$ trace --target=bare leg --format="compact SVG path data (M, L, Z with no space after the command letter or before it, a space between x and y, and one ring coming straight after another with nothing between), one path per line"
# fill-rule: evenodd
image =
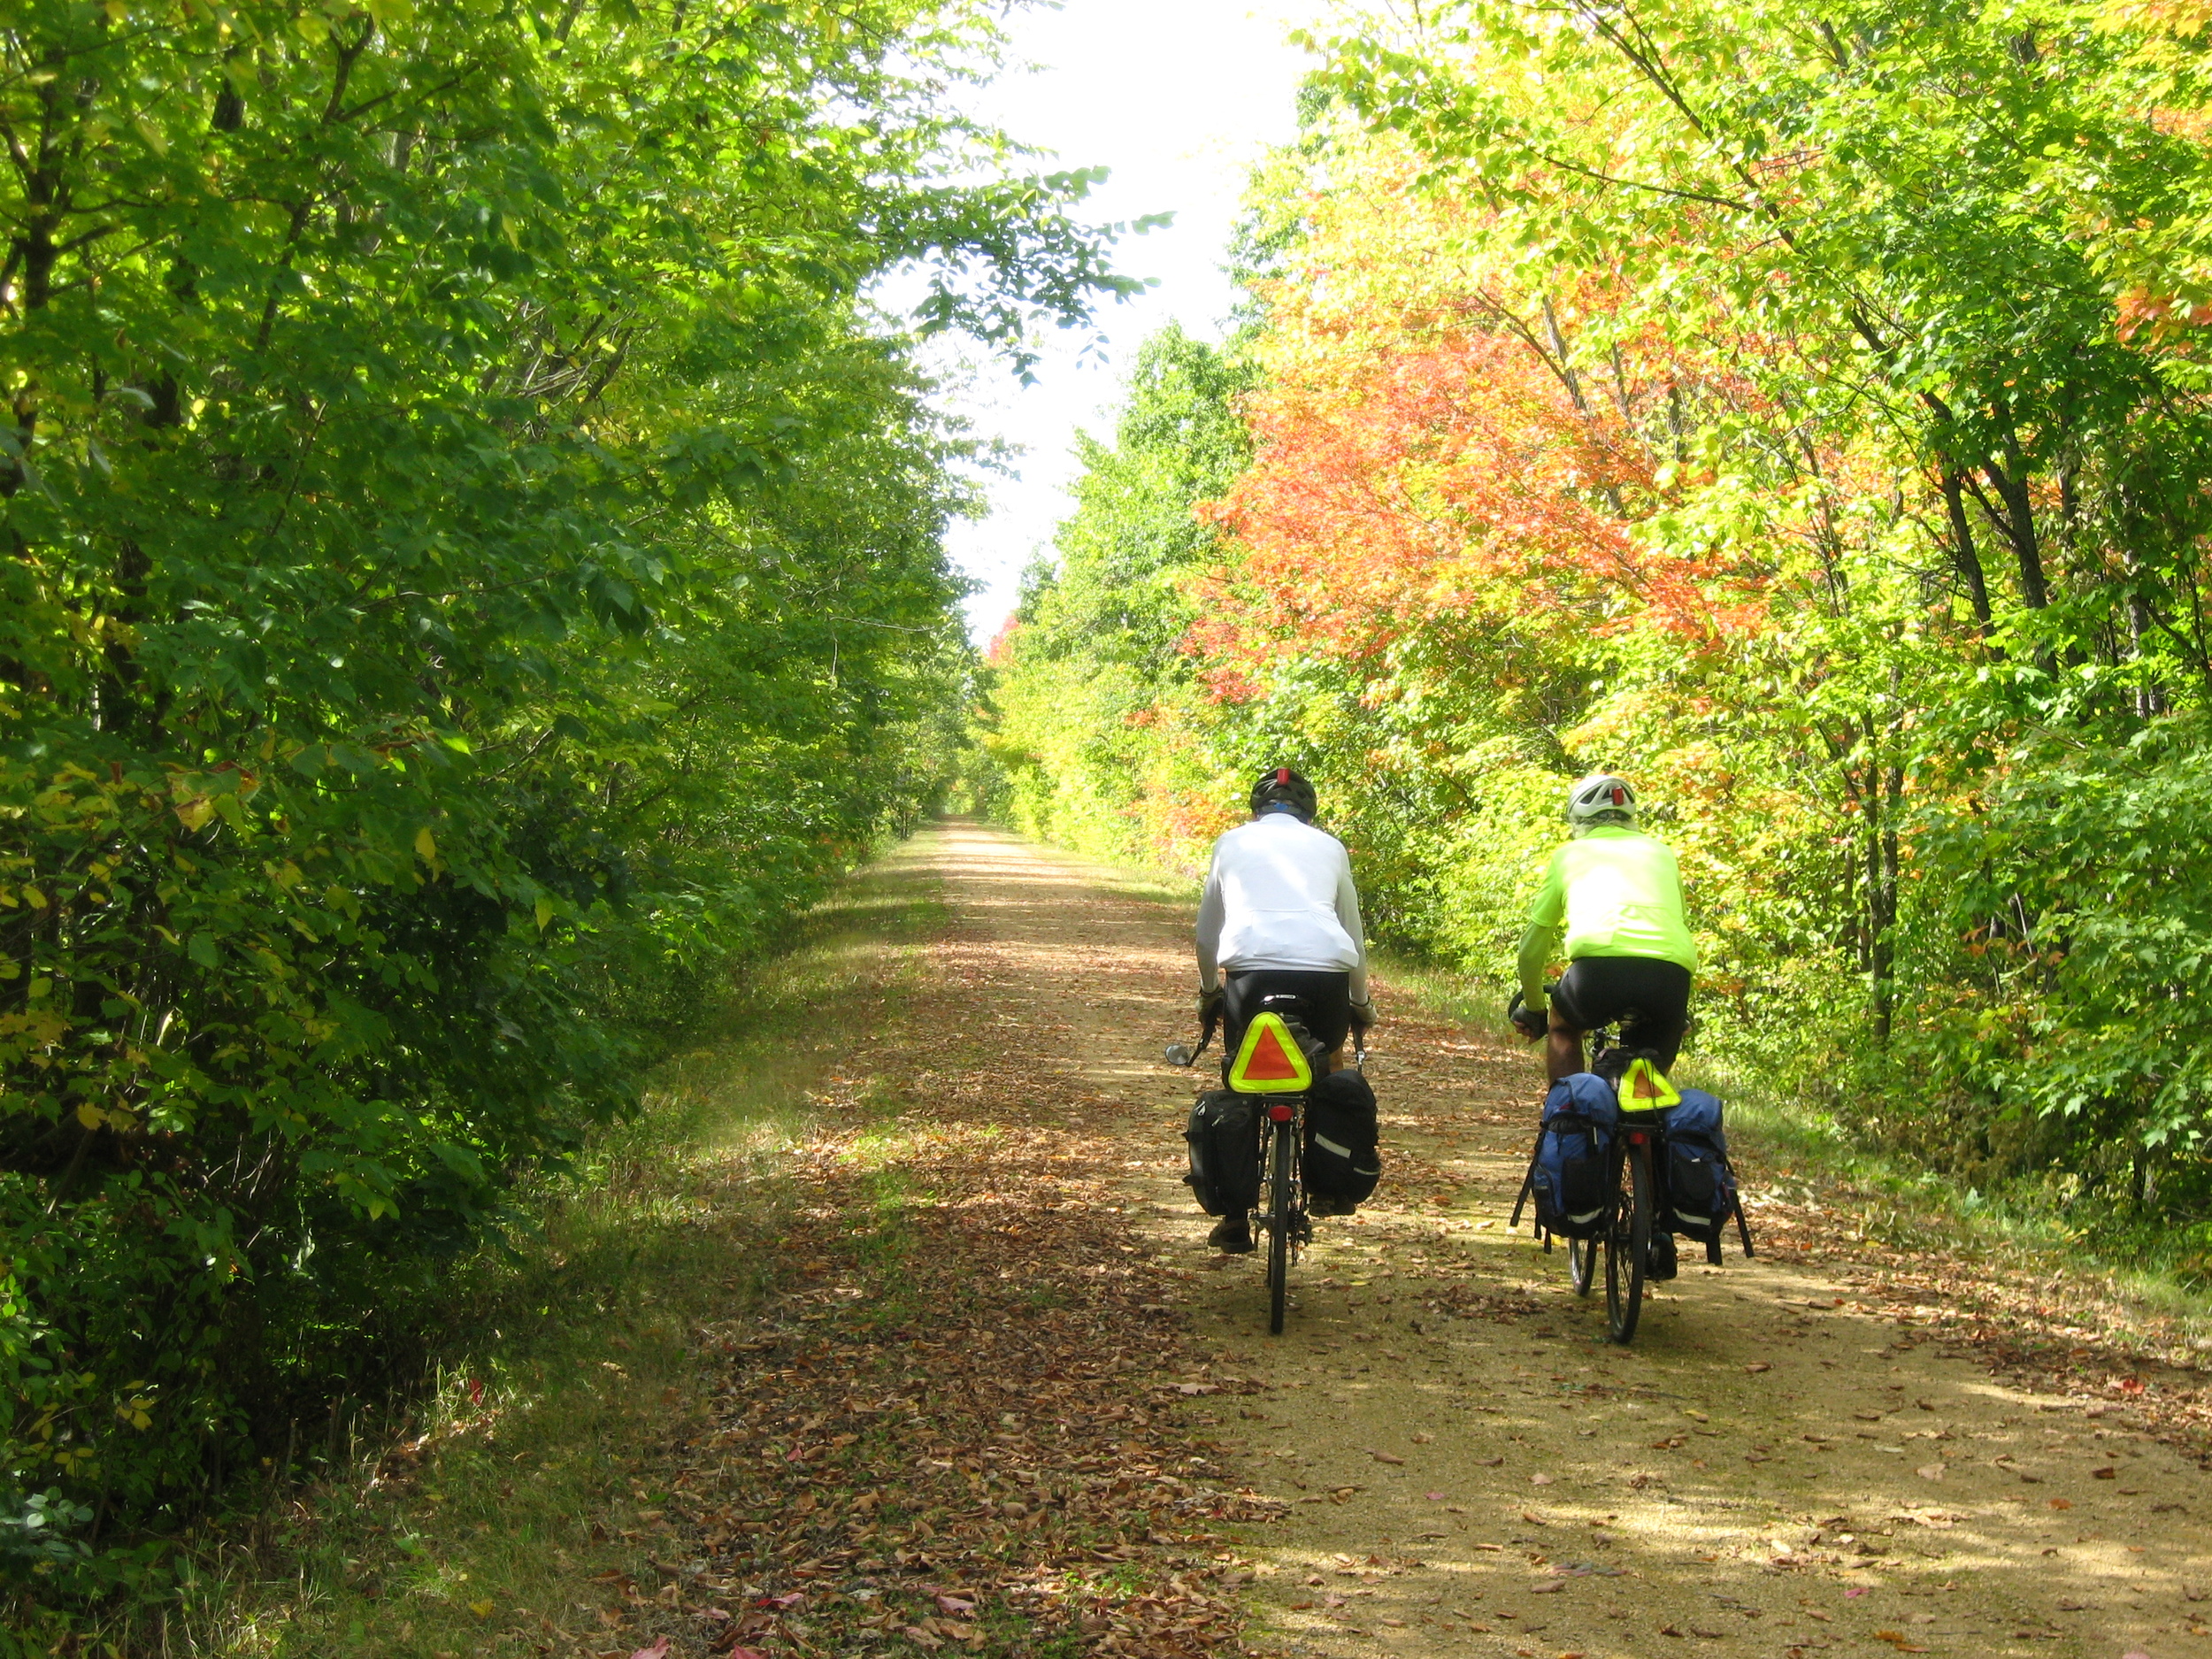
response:
M1563 1022L1555 1002L1549 1009L1546 1056L1548 1081L1555 1082L1585 1069L1581 1031Z

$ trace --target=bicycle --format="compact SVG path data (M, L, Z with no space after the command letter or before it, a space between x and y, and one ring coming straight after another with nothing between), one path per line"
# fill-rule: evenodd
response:
M1663 1107L1621 1107L1602 1183L1604 1196L1596 1225L1588 1237L1567 1237L1571 1283L1577 1295L1587 1295L1594 1289L1598 1256L1604 1257L1609 1339L1624 1346L1632 1340L1639 1322L1658 1216L1666 1210L1667 1125ZM1589 1033L1592 1072L1605 1079L1617 1094L1639 1060L1648 1062L1655 1077L1657 1056L1653 1051L1615 1047L1609 1028L1601 1026ZM1538 1143L1508 1226L1517 1230L1525 1207L1532 1194L1544 1133L1540 1127ZM1732 1213L1745 1256L1755 1255L1747 1224L1740 1202ZM1717 1236L1705 1244L1709 1262L1718 1263L1721 1248ZM1537 1226L1548 1254L1552 1237L1540 1221Z
M1265 1234L1270 1334L1281 1335L1286 1317L1288 1272L1312 1238L1312 1216L1303 1186L1302 1166L1307 1094L1314 1079L1325 1074L1328 1051L1311 1035L1295 1009L1272 1009L1266 1004L1279 1000L1294 1004L1298 999L1267 997L1248 1025L1239 1053L1226 1069L1224 1080L1232 1091L1263 1098L1257 1147L1260 1202L1248 1219ZM1215 1034L1217 1018L1210 1015L1197 1046L1170 1044L1164 1052L1168 1064L1192 1068ZM1262 1037L1271 1040L1286 1071L1246 1068L1248 1059L1266 1056ZM1363 1033L1355 1033L1354 1066L1364 1065Z

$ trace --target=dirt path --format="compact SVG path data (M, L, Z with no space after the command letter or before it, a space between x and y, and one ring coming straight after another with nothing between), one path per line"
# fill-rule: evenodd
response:
M1632 1349L1604 1342L1601 1306L1571 1296L1563 1258L1504 1233L1537 1098L1534 1061L1477 1035L1412 1018L1386 980L1371 1072L1385 1106L1386 1187L1357 1218L1328 1222L1296 1276L1289 1333L1267 1338L1258 1258L1216 1256L1179 1176L1193 1079L1157 1058L1191 1018L1187 917L1118 877L972 824L949 823L916 838L855 889L936 919L853 964L866 1017L827 1013L812 1038L820 1081L772 1192L760 1263L764 1299L694 1331L698 1410L592 1535L557 1617L530 1611L483 1654L666 1659L963 1651L1018 1659L1194 1659L1216 1654L1632 1659L1677 1654L2016 1654L2102 1659L2212 1655L2212 1502L2184 1431L2208 1403L2194 1356L2138 1376L2061 1283L2017 1292L1957 1261L1890 1256L1841 1232L1823 1194L1745 1168L1772 1250L1658 1288ZM2021 1369L2037 1353L2075 1381L2039 1392Z
M1282 1505L1280 1519L1239 1531L1255 1570L1253 1646L1307 1654L1635 1655L1691 1651L2179 1655L2212 1653L2211 1492L2194 1462L2093 1406L1998 1381L1972 1349L1943 1347L1876 1312L1863 1263L1812 1256L1692 1266L1651 1297L1632 1349L1605 1344L1601 1309L1568 1293L1564 1261L1504 1232L1535 1098L1533 1062L1463 1033L1406 1018L1382 986L1386 1025L1369 1069L1384 1102L1386 1187L1356 1221L1330 1223L1298 1274L1290 1332L1265 1338L1257 1260L1216 1257L1179 1179L1189 1080L1156 1058L1187 1020L1190 974L1181 918L1108 889L1079 864L974 826L950 826L925 847L955 925L945 970L986 998L976 1017L1006 1045L998 1075L1025 1075L1068 1128L1108 1137L1105 1162L1120 1166L1133 1235L1155 1246L1160 1296L1202 1348L1191 1420L1216 1435L1230 1479Z

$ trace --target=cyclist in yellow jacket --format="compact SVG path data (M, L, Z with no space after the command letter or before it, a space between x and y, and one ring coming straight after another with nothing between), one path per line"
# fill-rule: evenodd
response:
M1671 849L1638 830L1634 793L1623 779L1597 773L1572 786L1565 813L1574 837L1553 857L1532 905L1517 957L1523 1003L1514 1013L1514 1024L1530 1041L1547 1037L1547 1073L1553 1082L1584 1069L1583 1034L1594 1027L1619 1023L1624 1046L1655 1050L1663 1072L1672 1066L1685 1035L1696 956L1686 921L1677 860ZM1567 967L1547 1006L1545 975L1559 953L1563 929Z

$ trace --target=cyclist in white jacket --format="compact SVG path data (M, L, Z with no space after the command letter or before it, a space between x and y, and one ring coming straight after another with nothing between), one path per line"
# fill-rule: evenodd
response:
M1338 839L1312 826L1317 798L1309 780L1286 767L1263 772L1251 793L1252 819L1225 833L1216 844L1198 915L1196 934L1202 1021L1220 1014L1225 1056L1236 1055L1247 1025L1265 998L1296 997L1306 1029L1331 1050L1330 1071L1342 1067L1341 1048L1349 1032L1371 1026L1376 1018L1369 995L1363 930L1348 853ZM1219 1248L1251 1248L1245 1217L1224 1217L1210 1240Z

